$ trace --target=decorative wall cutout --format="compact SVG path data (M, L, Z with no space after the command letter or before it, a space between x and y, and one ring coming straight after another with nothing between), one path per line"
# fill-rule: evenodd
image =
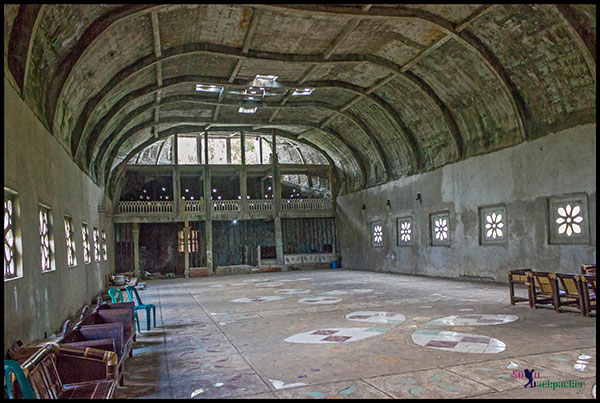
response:
M480 240L482 245L491 244L506 244L508 237L508 231L506 207L504 206L499 205L495 206L482 207L479 209L480 213Z
M12 195L7 195L5 192L4 207L4 232L5 236L4 238L5 242L4 255L4 279L6 280L18 277L17 268L15 260L15 243L14 220L14 204Z
M74 239L74 230L72 220L72 218L68 216L65 216L64 225L65 223L66 250L67 248L67 263L69 267L77 266L76 251L76 245Z
M372 246L376 247L383 246L383 222L381 221L371 222L371 236Z
M582 243L586 244L590 242L589 231L587 201L587 194L574 194L561 197L553 197L549 198L549 215L550 243L557 244L575 244Z
M406 319L404 315L396 313L391 312L377 311L360 311L354 312L345 315L345 319L363 322L383 323L388 324L400 324L404 323Z
M401 217L397 219L397 242L398 246L411 246L413 243L413 220L411 216Z
M284 341L294 343L319 344L320 343L341 343L355 341L378 335L383 333L390 329L387 328L332 328L328 329L322 329L301 333L288 337Z
M49 209L45 207L40 205L39 208L39 228L40 232L41 252L41 266L42 272L52 271L52 251L50 243L50 232L49 213Z
M447 211L445 212L435 213L430 215L431 238L431 242L432 246L450 246L450 227L449 212Z
M424 347L448 351L468 353L476 353L495 354L504 351L506 347L504 343L497 339L486 336L447 331L431 330L415 330L411 336L412 341L416 344Z

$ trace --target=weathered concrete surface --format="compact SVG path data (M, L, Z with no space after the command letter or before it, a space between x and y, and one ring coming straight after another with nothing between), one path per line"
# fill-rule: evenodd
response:
M139 335L125 373L125 386L118 389L117 397L124 398L198 398L415 398L491 397L500 396L524 397L589 398L596 380L596 334L595 319L568 312L558 314L550 310L532 310L525 304L509 305L507 286L502 284L438 279L424 279L416 276L337 269L329 270L242 275L222 277L148 281L148 289L140 292L143 300L157 305L157 327ZM506 344L506 350L496 354L461 353L420 347L411 341L412 331L421 329L457 331L497 338ZM388 329L381 334L357 341L326 344L289 343L283 340L293 335L318 329L362 326ZM501 325L483 326L434 326L425 324L433 319L465 313L517 315L519 320ZM520 371L533 368L542 374L538 381L572 380L585 383L582 388L549 390L523 388L526 380L512 378L512 368L506 368L512 361ZM407 319L398 324L356 322L345 319L346 314L358 311L382 311L402 313ZM300 303L299 299L308 295L315 296L334 290L347 293L337 295L343 300L336 304L314 305ZM287 295L285 299L261 302L235 303L230 300L245 297L284 295L276 291L285 289L310 290L308 294ZM581 354L589 355L584 372L572 367ZM372 292L352 293L355 289L370 289ZM538 338L543 328L544 339Z
M4 84L4 185L17 193L21 211L16 219L21 232L23 277L4 282L4 352L15 339L21 339L26 342L57 331L68 316L73 314L104 288L106 275L113 270L113 227L111 219L98 211L99 204L112 210L111 201L104 196L103 190L96 186L76 165L54 137L47 132L5 79ZM38 202L51 207L51 223L54 246L55 271L42 274L38 211ZM73 217L77 263L76 267L67 267L64 219L65 214ZM108 261L95 262L93 256L93 238L91 232L94 227L106 231ZM88 222L92 260L91 264L84 264L81 226L83 221Z
M588 124L574 127L535 141L449 165L434 171L394 181L374 188L338 197L337 208L337 224L342 265L346 268L448 277L484 278L507 282L507 270L528 267L540 271L578 272L580 264L596 262L596 124ZM587 193L591 242L587 245L548 245L547 197L572 193ZM508 218L508 243L496 246L480 245L478 207L504 203ZM431 246L428 214L448 209L450 213L450 247ZM413 246L397 246L396 219L406 215L413 215ZM384 247L371 247L371 221L383 220L384 226ZM419 193L423 202L416 200ZM392 206L386 207L387 199Z

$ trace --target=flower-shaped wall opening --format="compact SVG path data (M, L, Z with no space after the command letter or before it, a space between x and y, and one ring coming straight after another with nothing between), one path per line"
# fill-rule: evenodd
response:
M383 244L383 223L381 222L375 222L371 224L372 244L372 246L382 246Z
M431 241L433 246L449 246L450 242L449 235L449 231L450 227L449 222L449 212L444 212L442 213L432 214L430 223L431 227Z
M507 243L507 221L506 206L491 206L489 207L480 208L481 242L483 244L492 244Z
M559 216L556 220L556 223L559 224L558 231L559 234L564 234L569 237L575 234L579 234L583 231L580 224L583 220L583 218L580 214L581 210L580 206L575 205L574 207L571 207L571 204L567 204L565 208L561 207L557 208L557 212Z
M557 197L549 197L549 241L553 244L586 244L590 242L590 237L588 225L587 194L583 193Z
M397 223L397 238L398 242L397 242L399 246L407 246L412 245L413 237L413 228L412 217L401 217L403 218L398 218Z

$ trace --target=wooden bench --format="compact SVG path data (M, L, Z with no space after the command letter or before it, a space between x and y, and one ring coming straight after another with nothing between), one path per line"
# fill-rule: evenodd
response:
M540 308L544 308L553 309L557 312L559 312L559 299L561 295L561 290L558 289L558 285L556 275L550 272L537 272L533 271L527 274L530 280L531 286L531 290L530 294L531 298L531 306L533 309Z
M585 306L580 275L571 273L553 273L563 290L557 289L559 295L557 301L559 313L562 306L575 306L582 315L585 315Z
M580 278L584 304L584 310L585 308L584 316L592 316L590 314L593 309L595 315L596 307L596 275L579 275L579 280Z
M123 323L107 323L92 325L81 325L71 328L69 319L64 323L62 336L57 341L58 345L88 347L115 352L118 358L118 378L120 385L124 384L124 363L128 354L124 350L124 345L125 341L123 327Z
M596 273L596 264L584 265L582 263L581 268L581 274L594 275L595 277Z
M20 369L37 399L109 399L113 397L117 386L117 358L115 353L88 348L60 346L53 343L39 348L20 364ZM20 385L15 373L10 374L10 383L7 387L14 398L23 398L21 390L27 385ZM21 354L26 354L27 347L21 350Z
M528 273L532 273L530 269L521 269L519 270L509 270L508 273L510 300L511 305L514 305L518 302L528 302L531 308L532 304L531 289L532 289ZM515 285L524 285L527 289L527 298L516 296L515 297L514 288Z
M132 356L132 349L135 338L135 330L132 311L128 308L118 309L92 309L87 305L83 308L79 322L74 326L76 327L90 325L110 323L122 323L124 334L123 349L124 355Z

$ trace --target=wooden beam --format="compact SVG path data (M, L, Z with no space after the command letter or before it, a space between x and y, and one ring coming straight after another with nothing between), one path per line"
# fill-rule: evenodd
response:
M152 11L151 13L152 27L154 42L155 57L160 58L162 54L161 47L160 35L158 15L157 16L157 11Z
M246 54L250 48L253 37L255 33L259 17L260 10L259 9L255 9L248 31L245 38L242 50L243 53Z
M354 30L360 23L362 19L354 18L344 27L342 31L329 46L326 50L323 55L323 59L327 59L333 54L335 50Z
M233 82L234 81L236 76L240 69L242 64L242 59L238 59L234 68L228 80L229 82Z
M465 29L471 24L480 18L496 8L499 4L491 4L483 7L477 10L469 16L464 20L455 28L456 32L460 32Z

